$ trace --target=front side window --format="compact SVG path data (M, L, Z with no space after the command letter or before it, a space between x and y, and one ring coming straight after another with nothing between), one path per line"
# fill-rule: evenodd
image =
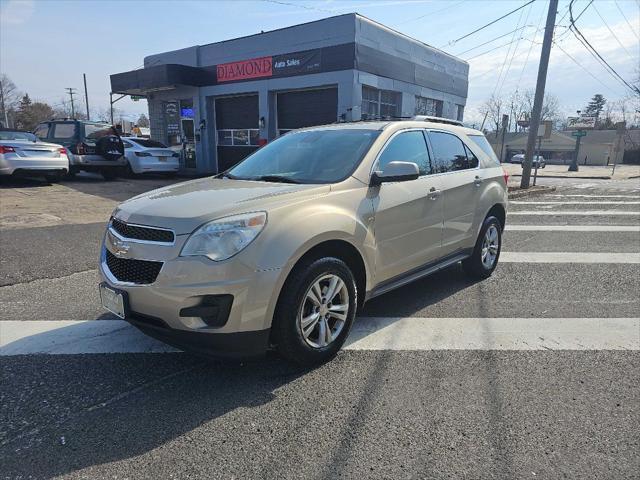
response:
M429 132L429 136L434 156L434 168L437 173L443 173L471 168L467 156L465 147L462 141L456 136L452 134L441 132Z
M53 129L53 138L58 139L72 139L75 135L75 123L55 123Z
M279 181L293 183L333 183L343 180L353 172L380 133L380 130L354 129L323 129L319 130L295 131L278 138L255 152L227 172L227 176L234 179L254 180Z
M425 175L431 172L431 166L428 152L423 132L421 131L410 131L401 133L394 137L387 146L379 158L378 163L377 170L383 171L386 166L393 161L400 161L416 163L419 168L420 175Z

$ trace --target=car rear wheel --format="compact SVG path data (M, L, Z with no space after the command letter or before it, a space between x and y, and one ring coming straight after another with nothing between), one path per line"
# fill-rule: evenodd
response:
M114 180L117 176L117 172L113 169L104 169L100 172L104 179L108 181Z
M334 357L343 345L350 331L357 308L357 291L355 279L349 268L342 260L332 257L324 257L310 262L306 262L296 267L285 284L276 309L273 328L274 340L281 355L298 364L308 366L324 363Z
M50 183L59 183L63 178L65 174L63 173L51 173L53 174L49 174L45 175L45 180Z
M501 250L501 239L502 227L499 220L493 216L488 216L485 220L481 229L471 256L462 262L464 270L473 278L480 279L489 278L497 266Z

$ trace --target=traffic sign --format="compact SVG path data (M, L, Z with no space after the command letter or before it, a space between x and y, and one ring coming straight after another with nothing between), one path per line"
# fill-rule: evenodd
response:
M583 137L587 135L587 132L584 130L578 130L574 132L573 131L572 136L577 137Z
M130 97L132 101L138 101L145 98L144 96L132 95Z

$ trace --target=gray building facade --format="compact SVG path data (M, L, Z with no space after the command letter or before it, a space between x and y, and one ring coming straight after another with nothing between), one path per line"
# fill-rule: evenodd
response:
M142 69L110 75L113 93L145 96L148 101L152 138L183 150L183 170L187 173L213 173L227 169L263 144L290 130L312 125L386 117L409 117L418 114L439 116L462 120L468 89L468 63L357 14L347 14L245 37L148 56Z

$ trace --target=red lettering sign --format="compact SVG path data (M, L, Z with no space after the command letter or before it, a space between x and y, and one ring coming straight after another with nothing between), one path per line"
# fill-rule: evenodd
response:
M222 82L272 76L272 57L269 56L242 61L228 63L217 65L216 69L218 82Z

